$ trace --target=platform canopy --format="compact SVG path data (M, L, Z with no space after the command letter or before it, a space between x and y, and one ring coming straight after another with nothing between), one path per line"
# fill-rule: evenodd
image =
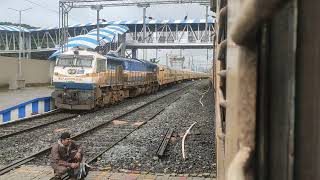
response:
M100 42L97 42L97 29L94 29L84 35L74 36L76 37L69 38L67 43L63 45L64 48L68 48L81 47L85 48L94 49L101 44L104 44L112 42L115 37L120 34L120 35L125 33L130 29L126 26L122 25L110 25L99 29L99 36ZM48 58L51 59L60 55L62 51L62 47L54 53Z
M198 19L178 20L153 20L147 19L146 21L146 25L159 24L177 24L175 25L184 24L202 24L206 23L206 19ZM143 21L141 20L122 20L114 21L116 20L111 20L109 21L102 21L101 20L100 25L104 26L109 25L128 25L126 26L135 25L143 25ZM33 29L29 29L22 27L21 28L21 32L28 32L32 33L33 32L37 32L53 30L59 30L59 27L48 27ZM0 25L0 32L19 32L19 27L11 25ZM69 25L68 28L79 28L86 27L95 26L98 24L94 23L84 23L82 24L77 24ZM208 24L214 24L216 19L212 18L208 18Z
M0 25L0 31L13 32L19 32L20 30L20 28L16 26L10 25ZM21 32L30 32L33 31L26 28L22 27L21 27Z
M152 24L193 24L206 23L206 20L204 19L198 19L178 20L149 20L150 19L146 20L146 22L147 25ZM100 24L101 25L143 25L143 21L141 20L122 20L116 21L112 20L110 21L101 21ZM69 25L68 28L78 28L83 27L96 26L96 23L87 23L83 24L77 24ZM60 28L56 27L46 27L44 28L34 29L30 29L30 31L34 32L41 31L56 30ZM208 23L211 24L215 23L215 19L211 18L208 18Z
M132 6L144 7L148 7L152 5L174 4L197 4L208 5L210 4L210 0L60 0L59 2L67 5L72 8L81 8L94 6L99 5L103 7L107 7Z

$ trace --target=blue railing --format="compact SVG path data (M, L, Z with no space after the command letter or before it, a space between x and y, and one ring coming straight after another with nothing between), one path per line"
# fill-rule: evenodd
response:
M0 111L0 124L2 123L6 123L17 120L29 117L47 112L48 112L54 109L53 100L52 102L52 97L40 97L42 98L37 98L20 104L6 109Z

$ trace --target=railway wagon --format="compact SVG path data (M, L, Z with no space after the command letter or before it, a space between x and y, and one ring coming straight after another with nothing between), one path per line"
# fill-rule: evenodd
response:
M169 67L162 65L158 65L157 76L159 85L161 86L175 82L175 70L169 68Z
M191 80L195 79L208 78L209 76L209 74L201 72L197 72L185 70L175 70L168 67L164 65L157 65L158 67L157 76L159 85L162 86L168 84L179 82L186 80Z

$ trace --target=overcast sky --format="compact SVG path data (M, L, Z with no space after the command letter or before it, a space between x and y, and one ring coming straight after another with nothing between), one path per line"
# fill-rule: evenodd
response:
M58 26L58 0L1 0L0 13L0 21L18 22L18 13L7 8L22 9L33 8L29 10L22 13L22 23L30 24L30 25L39 27ZM197 4L181 4L179 5L162 5L152 6L149 8L147 8L147 15L161 20L166 19L183 19L187 15L189 19L200 19L205 18L205 7ZM105 8L101 11L101 18L108 20L142 20L142 8L134 7L109 7ZM88 8L86 9L72 9L70 13L70 20L69 24L85 23L92 22L96 22L96 12Z
M22 13L22 23L31 25L37 27L58 27L58 4L59 0L1 0L0 13L0 23L5 21L18 23L19 13L7 8L22 9L33 8ZM147 8L147 15L159 20L170 19L185 19L183 18L188 15L188 19L205 19L205 7L197 4L181 4L179 5L158 5ZM102 9L100 17L107 20L142 20L142 8L134 7L115 7L111 8L110 7ZM69 24L87 23L96 21L96 11L88 9L72 9L69 18ZM207 50L186 50L181 53L186 57L186 61L193 56L195 65L204 66L207 62ZM180 54L180 50L158 50L158 57L161 61L162 65L166 63L166 54ZM155 50L147 50L147 59L154 58L156 53ZM209 54L209 62L212 58L212 52L210 49ZM142 58L143 52L138 53L139 58ZM213 14L210 11L209 15Z

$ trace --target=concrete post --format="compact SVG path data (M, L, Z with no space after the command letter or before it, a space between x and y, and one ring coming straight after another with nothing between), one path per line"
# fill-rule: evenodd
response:
M146 17L146 7L143 7L143 44L145 42L146 34L146 21L145 23Z
M131 49L132 53L132 57L133 59L137 58L137 49Z

